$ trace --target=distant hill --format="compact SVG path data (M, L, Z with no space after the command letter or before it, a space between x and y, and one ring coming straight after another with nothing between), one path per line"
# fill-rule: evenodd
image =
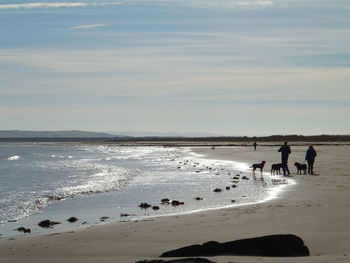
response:
M259 143L276 142L280 143L284 141L293 142L324 142L328 143L337 142L350 142L350 135L313 135L309 136L297 135L275 135L260 137L234 136L218 136L208 135L204 133L153 133L149 132L131 133L133 132L120 133L117 135L109 133L72 130L68 131L33 131L11 130L0 130L0 142L119 142L124 144L159 145L167 145L170 143L177 143L194 144L203 143L205 146L209 142L214 145L227 145L231 143L251 143L255 141Z
M130 137L170 137L179 138L183 137L187 138L206 137L217 137L221 136L221 135L213 133L195 132L190 133L170 132L162 132L142 131L137 131L139 132L131 131L114 131L108 133L114 134L118 136L122 135Z
M100 132L78 131L80 130L60 131L32 131L12 130L0 130L0 138L111 138L116 136L114 135Z

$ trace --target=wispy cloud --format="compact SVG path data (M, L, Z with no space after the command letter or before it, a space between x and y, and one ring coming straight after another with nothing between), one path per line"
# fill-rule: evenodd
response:
M85 29L94 28L107 26L107 24L93 24L89 25L83 25L72 27L70 28L74 30Z
M67 2L55 2L57 3L51 2L36 2L34 3L29 3L9 4L0 4L0 10L3 9L28 9L49 8L63 8L61 7L68 8L80 7L99 6L108 6L119 5L122 3L118 2Z
M183 6L195 8L226 8L249 7L266 7L273 6L274 2L270 0L143 0L141 1L131 1L134 3L150 3L165 6Z
M265 0L262 0L258 1L241 1L236 3L237 6L272 6L274 3L271 1Z
M23 79L33 78L32 91L51 92L45 87L60 87L53 92L76 93L89 91L95 93L96 87L99 87L98 93L112 95L137 96L146 98L153 97L168 97L173 99L175 94L183 99L187 98L190 90L198 100L210 101L237 100L279 100L287 98L311 98L315 100L330 100L349 99L348 85L350 78L350 68L289 68L270 67L272 68L220 66L208 63L213 58L202 58L173 55L164 56L153 52L146 53L133 49L126 50L70 51L56 51L51 50L34 54L25 50L11 50L0 52L0 61L6 65L16 65L21 68L25 68L29 75L14 81L14 77L2 76L2 83L6 83L6 79L11 78L12 88L1 90L0 95L20 93L27 90L27 86L23 83ZM338 84L337 88L329 89L334 83ZM38 78L44 71L48 76ZM61 78L67 73L68 78ZM289 93L293 89L293 95Z
M0 9L26 9L45 8L50 8L69 7L83 7L88 5L87 3L77 2L73 3L32 3L12 4L6 4L0 5Z
M104 2L37 2L27 3L5 4L0 4L0 10L19 9L31 9L54 8L67 8L90 7L102 7L106 6L127 5L136 5L151 4L161 6L166 6L170 7L179 6L183 6L195 8L224 8L247 7L266 7L273 6L274 2L270 0L238 0L234 1L230 0L165 0L144 0L140 1L130 0L121 0L117 2L116 1Z

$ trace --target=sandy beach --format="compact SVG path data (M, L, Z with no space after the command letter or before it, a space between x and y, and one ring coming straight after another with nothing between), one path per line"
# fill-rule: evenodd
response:
M158 259L163 252L184 246L206 242L212 240L223 242L246 238L275 234L294 234L300 236L308 247L311 253L311 257L285 258L253 257L241 256L225 256L211 257L210 260L220 263L241 262L350 262L350 174L350 146L334 145L315 146L318 155L315 164L315 175L296 175L296 169L293 165L295 161L303 162L307 146L291 146L292 152L289 160L289 167L297 184L289 187L275 199L264 203L168 217L162 217L134 222L124 222L94 226L61 232L54 232L43 235L29 235L13 239L0 239L0 250L1 262L111 262L132 263L139 260L152 259ZM204 155L208 158L239 161L251 163L266 161L265 171L269 171L272 163L279 162L280 158L278 147L258 145L256 152L250 147L216 147L214 151L209 147L192 148L194 152Z

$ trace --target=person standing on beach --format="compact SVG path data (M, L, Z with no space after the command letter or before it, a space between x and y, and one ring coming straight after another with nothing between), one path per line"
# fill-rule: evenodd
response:
M253 144L254 150L256 150L257 144L255 141Z
M278 152L281 152L281 160L283 172L283 175L286 175L286 172L289 176L290 174L290 172L288 166L288 158L290 153L291 155L291 150L287 142L284 142L284 145L279 148Z
M309 174L313 174L313 167L315 159L315 158L317 155L316 151L315 150L311 144L306 152L305 160L307 161L308 165L308 172Z

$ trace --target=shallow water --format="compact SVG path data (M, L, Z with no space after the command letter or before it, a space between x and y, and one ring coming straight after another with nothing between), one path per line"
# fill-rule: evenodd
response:
M4 237L15 236L22 233L13 230L22 226L32 228L32 234L50 230L40 228L36 223L46 219L62 222L53 229L58 230L89 224L127 220L135 220L143 217L185 213L229 206L260 202L274 197L286 185L277 183L268 174L252 176L248 164L230 161L210 160L191 152L189 148L97 146L90 146L19 144L1 144L0 149L0 234ZM184 205L174 206L170 204L160 204L163 197L184 202ZM160 210L142 209L137 205L145 201L153 206L158 206ZM73 224L65 220L74 215L80 220ZM223 189L218 193L212 191L217 188ZM103 221L100 217L108 217ZM129 214L126 217L120 214Z

